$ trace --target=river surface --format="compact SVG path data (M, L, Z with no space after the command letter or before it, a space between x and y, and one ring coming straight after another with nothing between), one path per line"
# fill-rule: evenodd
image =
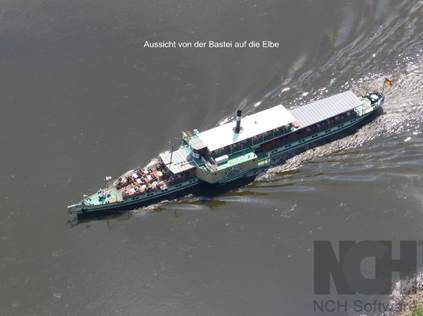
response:
M224 1L186 0L180 1L88 0L2 0L0 7L0 85L1 103L0 126L0 315L313 315L313 240L423 240L423 1L314 1L244 0ZM66 206L100 187L105 176L116 176L133 167L145 164L154 155L168 148L182 130L196 128L203 130L230 118L238 107L249 113L281 103L288 107L295 106L349 89L380 88L384 77L392 78L395 86L387 94L384 114L352 136L306 152L271 170L249 185L211 199L188 197L133 211L121 216L93 220L74 225L69 222ZM271 49L161 49L143 48L145 41L220 41L269 40L280 43L280 47Z

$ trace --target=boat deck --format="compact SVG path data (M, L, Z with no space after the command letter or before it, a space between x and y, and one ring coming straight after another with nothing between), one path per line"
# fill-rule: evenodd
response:
M102 205L122 201L122 197L121 193L117 190L113 188L107 188L95 193L85 198L85 203L89 205Z

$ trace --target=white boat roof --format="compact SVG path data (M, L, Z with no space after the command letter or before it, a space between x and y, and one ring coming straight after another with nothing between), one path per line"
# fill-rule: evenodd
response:
M190 155L190 151L184 148L180 148L172 152L166 151L158 155L162 161L169 169L172 173L177 174L191 169L195 167L196 165L194 161Z
M242 131L238 134L234 132L235 121L230 122L205 131L198 134L198 136L205 145L212 151L228 146L253 137L294 122L296 120L292 114L286 108L281 105L276 106L242 118L241 123Z
M292 113L295 117L302 128L315 124L319 122L335 116L347 111L351 110L362 104L362 100L353 92L350 90L345 92L337 94L324 99L319 100L303 106L293 109Z

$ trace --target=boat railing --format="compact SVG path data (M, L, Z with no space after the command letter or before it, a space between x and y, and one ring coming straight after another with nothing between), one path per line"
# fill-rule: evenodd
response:
M217 171L217 167L213 164L208 161L203 157L201 159L203 163L209 172L215 172Z
M168 176L165 171L165 168L159 164L157 164L152 168L136 169L131 172L131 174L119 178L118 184L115 188L123 190L122 195L126 197L137 195L148 192L151 192L159 188L163 190L167 188L167 184L170 180Z
M363 101L360 105L355 108L354 110L357 114L358 116L362 116L372 111L373 111L374 108L373 107L369 102Z

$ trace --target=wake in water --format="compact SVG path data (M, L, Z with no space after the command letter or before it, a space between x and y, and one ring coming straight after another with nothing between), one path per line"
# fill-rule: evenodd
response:
M247 97L237 106L247 114L278 104L292 108L350 89L358 93L371 90L380 90L385 76L394 80L394 87L386 92L386 99L384 107L384 114L352 135L304 152L290 159L283 164L272 168L256 179L253 186L268 186L269 182L286 184L286 177L293 177L295 182L296 170L308 162L335 158L341 166L348 165L353 172L362 171L363 167L355 157L365 158L372 166L379 161L387 163L396 156L395 149L398 143L421 144L423 113L423 62L419 62L423 54L423 35L415 30L423 29L422 21L418 18L423 14L423 1L397 4L396 16L390 14L381 2L369 2L369 8L360 15L351 18L348 9L341 18L343 22L338 33L328 36L334 53L319 62L320 66L310 65L308 60L313 60L314 56L301 56L283 76L259 98L254 99ZM382 15L384 23L370 27L361 22L368 20L378 21ZM200 198L191 196L177 202L185 204L197 203ZM228 123L234 116L226 116L218 124ZM361 150L362 146L373 146L372 151ZM241 194L249 188L241 188L236 194ZM160 205L150 207L155 211Z
M326 96L330 91L339 92L350 89L358 93L366 91L380 89L384 77L393 78L394 87L386 93L386 101L384 107L384 114L372 123L363 127L355 134L325 145L307 151L289 160L283 165L271 169L259 180L277 180L278 174L297 169L306 162L317 158L326 157L335 153L357 148L369 143L376 138L382 137L386 140L396 142L402 141L407 142L420 141L419 136L422 132L423 112L423 64L420 60L423 55L423 37L421 33L416 33L416 29L422 29L422 22L417 17L423 13L423 1L411 4L407 3L401 4L401 10L408 12L400 18L390 17L384 24L364 32L359 29L349 31L356 34L350 42L342 47L324 63L319 68L292 75L284 80L279 87L273 91L280 91L264 97L259 104L264 104L269 99L284 104L284 98L288 99L288 105L294 106L304 104ZM302 92L302 87L316 85L321 76L331 78L327 86L306 92ZM357 79L349 78L349 74L361 74ZM283 84L287 83L292 83L289 87ZM300 80L296 85L295 79Z
M371 123L360 128L356 133L332 142L306 151L288 160L284 164L270 168L263 174L259 176L253 184L254 187L278 183L286 185L285 177L293 177L294 182L297 173L293 172L309 162L324 159L337 159L340 164L347 163L352 172L361 171L363 167L361 161L365 158L369 161L375 163L380 160L385 164L396 157L392 153L392 148L381 148L392 142L395 146L400 142L410 143L421 142L423 115L423 93L420 88L423 84L423 62L411 61L407 58L408 63L392 73L369 75L357 80L347 82L342 85L342 90L351 89L356 92L380 89L384 77L391 77L394 81L394 87L386 92L386 99L384 107L384 114ZM219 201L191 195L176 201L167 201L134 211L139 215L145 215L163 208L171 202L173 208L177 202L180 209L189 209L200 201L212 207ZM372 152L372 157L366 157L366 151L359 151L364 146L376 146ZM241 196L249 187L238 190L234 195ZM231 199L228 194L221 198L222 201L230 201ZM376 139L381 139L378 146L371 142ZM243 196L242 200L247 200L252 204L252 199ZM303 95L297 99L299 103L304 99ZM360 155L360 159L351 159L351 154L356 158ZM325 88L311 95L320 94ZM229 118L222 120L226 122Z
M423 113L423 93L421 89L423 86L423 62L417 62L413 63L409 63L404 69L392 74L370 76L347 84L355 91L380 89L382 79L386 76L393 78L395 83L393 88L386 93L386 101L384 107L384 114L368 125L364 126L354 134L327 144L306 151L290 159L282 165L270 169L262 176L257 180L271 180L279 174L297 169L307 162L315 159L358 148L370 143L377 138L393 139L396 141L411 142L418 139L422 133Z

